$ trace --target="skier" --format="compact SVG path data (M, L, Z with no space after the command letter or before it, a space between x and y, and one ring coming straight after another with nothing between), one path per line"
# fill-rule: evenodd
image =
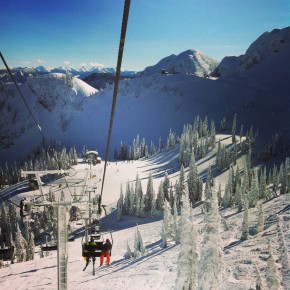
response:
M96 249L97 245L94 241L93 237L91 237L90 240L90 242L88 242L85 244L85 248L88 250L90 250L94 251ZM90 257L86 257L86 264L84 269L83 270L84 272L87 267L90 261ZM95 257L92 257L93 264L93 268L94 268L95 262Z
M112 245L109 239L106 239L105 245L104 243L102 247L102 252L100 258L100 266L104 265L103 264L104 258L105 255L106 257L106 262L107 266L110 266L110 252L112 248Z

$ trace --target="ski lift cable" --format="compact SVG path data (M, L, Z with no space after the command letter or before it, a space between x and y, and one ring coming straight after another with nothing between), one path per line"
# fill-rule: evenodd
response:
M106 172L107 163L108 159L110 143L114 118L116 103L117 97L118 87L120 76L122 60L125 41L126 33L127 26L129 13L130 5L131 0L125 0L123 14L122 25L120 39L119 47L117 64L116 73L114 84L114 88L112 104L109 129L107 142L105 159L103 176L102 180L102 184L100 198L99 209L100 211L100 208L102 197Z
M19 93L27 108L32 118L40 132L43 138L45 138L43 132L42 133L42 128L40 126L37 122L24 97L16 81L3 56L1 52L0 51L0 56L7 70L9 75L16 87Z

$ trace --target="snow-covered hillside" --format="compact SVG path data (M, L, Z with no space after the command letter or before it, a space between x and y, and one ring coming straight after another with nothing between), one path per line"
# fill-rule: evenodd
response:
M164 177L165 169L169 174L170 183L174 184L180 177L180 165L178 161L178 148L158 154L148 159L131 162L112 162L107 166L103 200L103 204L107 205L108 216L102 216L100 224L104 239L111 239L110 230L113 237L113 245L111 263L110 268L105 266L96 270L96 274L92 276L92 263L83 271L85 264L82 254L81 246L84 233L84 224L80 225L75 222L71 222L72 230L77 233L75 241L68 243L68 289L101 289L132 290L139 289L182 290L175 287L178 277L179 257L182 247L169 238L167 248L162 247L162 225L163 215L157 212L153 218L139 218L123 215L123 221L117 222L116 205L120 195L120 184L125 191L126 183L134 184L138 172L145 195L149 173L153 173L153 182L155 193ZM259 207L250 208L248 214L250 232L247 240L241 240L242 224L244 217L244 211L238 212L237 207L219 210L222 221L218 226L221 239L222 258L221 270L221 285L214 290L244 290L257 289L256 285L262 285L261 289L282 290L289 290L290 283L289 270L290 237L289 228L290 214L289 209L290 193L263 202L263 216L265 228L259 233L254 232L258 223ZM20 263L10 264L0 270L0 288L13 290L24 289L57 289L57 252L48 252L47 256L40 258L40 247L36 246L35 260ZM198 203L193 207L191 221L198 234L197 243L198 261L204 244L205 223L202 203ZM124 258L128 250L127 243L133 251L137 224L146 250L143 256L136 258ZM214 162L216 149L197 162L198 173L202 173ZM88 179L88 186L98 187L97 194L100 190L99 182L103 172L103 164L95 165L95 177ZM216 190L220 182L223 190L229 173L226 171L216 177ZM17 204L22 196L33 198L39 191L28 191L14 197L13 199ZM220 136L216 139L221 139L223 143L229 145L230 136ZM80 163L74 168L78 170L88 168L88 164ZM80 173L75 172L71 176L75 182L79 181ZM241 156L238 162L242 172L245 156ZM268 285L274 285L273 276L278 282L274 288ZM190 168L185 168L186 178ZM272 244L271 251L268 246L270 240ZM186 278L187 272L182 272L182 276ZM99 260L95 262L98 267ZM186 252L187 257L191 252ZM214 264L210 266L220 266Z
M111 159L115 149L119 149L121 140L128 145L132 145L133 140L139 133L140 138L145 137L147 145L152 141L157 145L160 137L165 141L170 128L180 135L184 124L191 123L197 115L215 120L217 129L222 118L226 118L229 131L234 114L237 113L237 129L242 125L248 129L253 125L255 129L259 129L260 144L264 146L276 132L281 133L285 139L289 138L290 118L289 96L290 86L290 61L288 49L281 49L250 69L242 71L238 74L226 76L217 79L200 77L186 73L172 74L161 74L160 70L156 74L120 81L111 145ZM88 98L95 90L73 77L73 88L65 87L65 81L60 87L53 84L58 80L53 77L40 77L29 80L26 84L21 86L26 97L46 138L52 138L60 141L66 146L76 146L79 152L85 144L92 149L97 149L104 157L113 92L113 84ZM0 119L3 125L1 131L1 142L0 159L2 163L20 160L31 147L39 142L42 137L34 126L27 110L12 84L1 86L0 98L2 103ZM28 85L34 81L38 89L33 93ZM85 94L76 88L79 83L84 88ZM282 30L289 35L289 29ZM15 111L18 118L12 118ZM10 88L8 94L4 87ZM289 47L290 43L286 42L285 47ZM25 130L20 129L27 123ZM8 97L12 93L14 97Z
M178 55L171 55L160 60L156 65L148 67L142 72L139 73L140 76L146 76L154 74L160 74L162 70L166 72L171 74L182 73L192 74L203 77L205 74L209 74L215 69L219 62L211 58L198 50L190 49L183 52Z
M256 65L272 57L276 54L284 50L289 50L290 44L290 27L287 27L283 29L275 29L272 31L263 33L258 39L253 42L247 50L245 54L237 57L235 56L229 56L224 58L218 66L211 74L216 77L236 74L243 71L247 70Z

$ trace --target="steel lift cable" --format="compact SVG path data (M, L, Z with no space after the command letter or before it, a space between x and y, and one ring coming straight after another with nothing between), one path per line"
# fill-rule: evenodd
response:
M122 60L125 41L127 26L131 0L125 0L123 14L121 33L120 40L117 63L116 74L114 84L114 88L112 104L110 120L108 136L106 150L104 169L102 181L102 184L99 205L99 212L101 212L101 204L103 191L106 172L107 163L108 159L110 143L114 118L116 104L117 98L118 86L120 77Z
M1 52L0 51L0 56L7 70L9 75L16 87L19 93L27 108L32 118L40 132L43 138L45 138L41 128L39 124L37 122L24 97L14 77L5 60Z

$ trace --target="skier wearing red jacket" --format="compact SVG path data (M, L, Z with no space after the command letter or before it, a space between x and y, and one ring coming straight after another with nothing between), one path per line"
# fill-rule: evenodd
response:
M107 266L110 266L110 252L112 248L112 245L109 239L106 239L106 241L104 245L103 243L102 252L100 258L100 266L104 265L103 264L104 258L106 255L106 262Z

